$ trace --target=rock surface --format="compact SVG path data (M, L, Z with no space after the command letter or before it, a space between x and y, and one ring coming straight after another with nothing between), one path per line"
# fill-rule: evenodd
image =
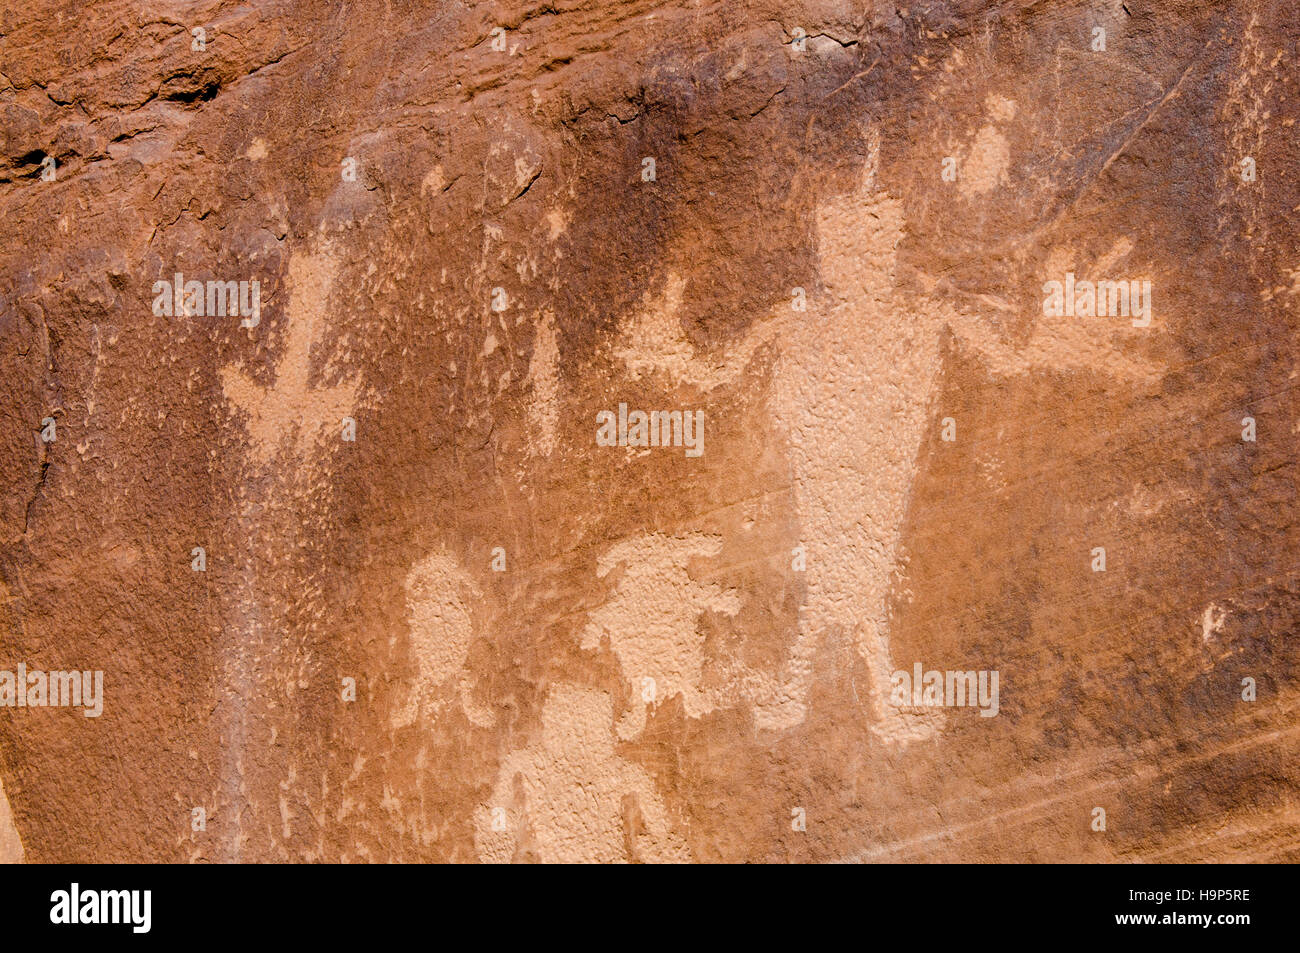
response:
M1298 442L1300 12L1275 0L842 2L323 3L41 3L0 12L0 210L11 238L0 258L1 671L103 671L102 715L64 706L0 707L0 859L39 861L1176 861L1300 859ZM997 673L997 694L963 708L898 693L915 670ZM639 411L685 411L671 446L617 446L621 404L635 445ZM1124 282L1137 315L1085 307L1084 281ZM241 307L210 314L209 282L247 282ZM195 298L163 288L178 273L204 284ZM1072 284L1070 304L1052 305L1051 281Z

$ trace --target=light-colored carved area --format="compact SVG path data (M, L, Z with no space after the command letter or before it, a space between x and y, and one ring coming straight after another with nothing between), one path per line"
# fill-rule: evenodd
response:
M15 239L0 256L0 460L9 489L0 512L0 861L341 862L1279 861L1300 859L1298 347L1300 307L1295 160L1300 16L1271 0L1191 3L587 2L330 6L292 0L275 6L198 3L162 17L143 1L87 6L73 27L47 3L0 12L0 212ZM103 714L87 718L59 692L78 673L104 673Z
M0 789L0 863L21 863L23 859L23 851L20 837L14 825L11 811L8 801L4 796L2 789Z

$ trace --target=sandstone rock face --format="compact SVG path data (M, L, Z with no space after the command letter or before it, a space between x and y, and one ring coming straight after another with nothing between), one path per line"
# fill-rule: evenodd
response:
M0 257L0 461L6 483L0 526L0 859L39 861L1131 861L1300 859L1298 434L1300 13L1275 0L1028 0L463 3L46 3L0 12L0 206L10 239Z

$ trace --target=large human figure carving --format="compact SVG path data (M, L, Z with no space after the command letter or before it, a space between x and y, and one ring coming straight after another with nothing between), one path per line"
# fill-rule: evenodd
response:
M1080 369L1148 382L1158 377L1158 367L1113 345L1112 335L1137 332L1096 321L1038 321L1027 343L1018 347L1003 342L978 315L967 312L934 291L903 295L896 291L897 248L906 233L901 202L877 187L877 147L872 146L859 187L850 194L826 198L815 210L823 293L809 300L806 314L780 308L719 357L698 354L684 336L676 313L684 294L685 279L670 274L662 293L633 318L614 351L634 376L652 374L709 391L735 381L761 347L774 346L778 353L772 384L776 420L788 440L790 465L807 556L807 599L792 646L782 726L801 721L811 668L809 660L820 634L835 628L852 633L872 676L865 692L875 733L888 743L905 743L929 737L942 721L937 709L914 712L890 707L888 688L894 665L890 650L888 608L890 591L899 568L901 536L923 436L932 423L942 361L942 336L949 329L963 347L973 349L996 375L1015 375L1042 368L1054 371ZM1125 256L1130 249L1121 239L1096 266L1103 267ZM1068 252L1059 252L1048 262L1054 273L1071 265Z

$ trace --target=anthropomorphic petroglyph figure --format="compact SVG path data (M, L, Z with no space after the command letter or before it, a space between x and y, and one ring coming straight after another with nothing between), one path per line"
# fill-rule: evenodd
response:
M286 318L285 345L277 362L274 384L261 387L252 377L231 366L221 369L222 390L228 401L244 415L249 441L249 450L255 460L264 464L274 459L286 438L294 438L295 467L304 467L318 437L338 431L343 417L354 413L361 390L355 377L333 385L313 384L312 354L327 320L327 303L340 266L334 253L327 247L312 254L297 253L290 258L288 279L290 298Z
M253 707L276 694L277 669L292 670L308 663L283 637L291 607L264 589L286 549L285 524L301 525L302 501L310 494L320 494L329 486L326 448L329 435L341 440L343 417L355 414L363 396L360 380L354 375L328 385L329 357L319 346L331 322L329 301L340 266L340 257L326 241L292 254L288 264L288 300L272 382L265 383L235 364L220 368L219 377L233 426L245 435L243 465L249 480L235 488L238 549L226 557L237 570L235 585L222 595L223 631L221 662L224 689L222 782L213 802L230 807L236 821L225 827L225 860L238 863L247 835L243 830L245 812L235 806L247 802L250 767L243 759L254 721L271 722L267 711L256 717ZM319 590L304 584L292 609L308 618L318 611ZM285 764L264 762L284 771L286 785L295 768L291 759ZM262 321L250 335L270 335L270 323Z
M495 722L491 711L476 703L472 696L472 677L465 664L475 631L470 606L482 597L471 580L447 552L434 552L412 567L406 579L409 635L409 648L417 669L417 681L411 688L405 705L394 717L394 727L407 726L420 717L435 718L453 695L458 695L463 710L471 722L481 727L489 727Z
M736 591L691 579L686 566L692 558L717 556L723 543L719 537L694 534L678 538L653 533L620 543L599 558L597 572L602 579L618 568L622 573L612 599L591 613L581 637L582 648L594 649L608 638L633 698L632 707L618 722L618 736L627 740L644 729L647 704L681 694L688 717L698 717L713 707L701 687L704 666L703 635L697 632L697 617L708 610L734 616L740 608Z
M784 671L773 673L752 668L735 659L705 659L705 637L698 627L699 614L712 611L734 617L741 607L737 591L691 578L690 561L718 556L724 541L716 536L694 533L679 537L651 533L615 545L599 558L597 573L602 579L613 573L619 578L608 602L592 612L581 636L582 648L593 649L608 639L633 700L617 724L619 738L632 739L644 730L648 708L681 694L686 715L695 719L715 709L733 707L744 701L752 706L757 728L777 730L802 721L804 684L811 670L811 645L806 638L798 642Z
M613 698L607 693L575 684L562 683L551 686L541 712L541 738L535 743L508 755L501 765L492 795L475 813L475 841L480 860L487 862L509 862L521 847L532 850L541 862L615 863L638 859L648 862L689 861L685 840L670 825L667 811L649 775L642 768L615 754Z
M736 381L759 349L770 345L778 350L772 383L774 414L788 441L796 502L807 552L807 596L791 655L791 672L805 672L819 635L833 629L852 633L872 675L866 693L875 733L890 744L928 738L942 722L939 710L901 711L888 705L889 678L894 668L888 634L889 595L900 567L901 536L923 436L932 423L943 355L941 341L946 330L981 357L995 375L1080 369L1148 383L1158 377L1158 367L1115 347L1112 336L1133 331L1096 322L1038 322L1027 342L1018 347L1005 343L982 319L935 293L903 294L896 289L897 249L905 234L902 204L877 186L878 147L873 144L857 190L825 199L815 211L823 292L809 301L807 313L794 313L785 305L720 356L699 355L683 334L676 311L683 298L685 280L669 274L662 294L634 316L614 351L633 376L661 375L672 382L710 390ZM784 701L785 712L800 719L808 678L784 682L801 690ZM1119 242L1099 265L1110 265L1128 252ZM1053 255L1049 268L1068 265L1068 251ZM1015 105L999 100L1000 117ZM922 288L936 284L918 274Z

